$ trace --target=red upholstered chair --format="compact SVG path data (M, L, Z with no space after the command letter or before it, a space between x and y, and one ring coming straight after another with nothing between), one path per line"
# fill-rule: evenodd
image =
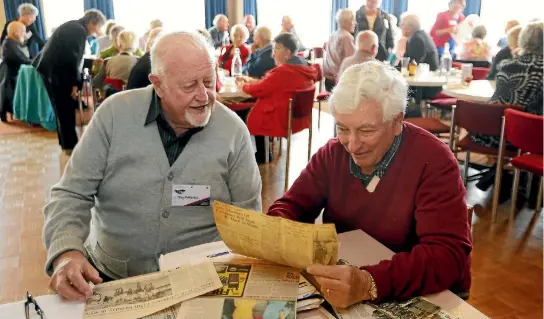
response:
M422 128L427 131L435 135L446 134L450 132L450 126L445 124L437 118L427 117L414 117L412 118L406 118L405 121L415 125Z
M469 136L467 136L457 143L455 143L455 134L460 128L464 128L468 133L477 133L495 136L500 136L503 128L503 119L504 111L509 108L522 110L521 106L471 102L462 100L458 100L457 105L452 107L452 115L450 133L450 148L456 155L458 151L465 151L466 155L463 179L466 186L468 179L468 172L470 164L470 153L478 153L497 157L497 170L502 173L504 157L512 158L516 156L516 153L510 151L500 152L499 148L485 147L472 142ZM497 174L495 180L493 201L492 206L493 220L495 220L495 216L498 203L499 192L500 188L501 174Z
M124 90L125 86L125 84L123 80L121 79L116 79L108 77L107 76L104 80L104 85L109 85L114 89L120 91Z
M310 50L310 56L312 60L313 63L315 59L319 59L324 57L324 48L322 47L315 47Z
M504 139L501 140L501 150L505 148L506 142L510 143L519 149L517 156L512 159L510 163L515 168L515 174L512 192L510 212L510 219L513 220L516 207L516 202L521 170L527 171L534 174L542 177L544 172L543 161L544 161L543 152L543 145L544 141L542 132L544 128L544 117L512 109L506 109L504 113L505 122L504 131ZM543 186L543 178L541 178L537 199L535 213L540 212L542 198Z
M484 80L486 79L490 69L485 67L474 67L473 66L472 71L473 80Z
M317 71L317 82L319 82L318 89L319 87L319 92L317 95L315 100L318 102L318 107L319 111L318 116L318 130L320 127L320 122L321 106L321 102L328 100L331 94L331 92L326 91L324 88L324 79L323 72L322 68L320 64L315 63L311 65Z

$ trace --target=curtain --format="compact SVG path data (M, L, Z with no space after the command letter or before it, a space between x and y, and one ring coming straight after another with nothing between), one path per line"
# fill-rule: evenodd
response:
M257 0L244 0L244 16L247 15L253 15L255 18L256 25L258 20L256 19L258 18L257 11Z
M350 0L332 0L332 9L331 14L332 12L331 27L331 33L337 30L338 28L336 17L337 12L341 9L348 8L348 1Z
M114 13L113 0L83 0L84 2L84 10L94 9L98 9L99 10L105 15L107 19L114 19L115 17Z
M213 25L213 21L214 17L218 14L227 14L227 11L226 0L205 0L205 18L206 28L210 29Z
M381 5L381 9L389 13L390 14L395 15L400 22L400 15L406 11L407 11L408 4L408 0L383 0Z
M46 36L45 35L43 20L43 11L41 3L41 0L4 0L4 7L7 21L13 20L18 18L18 6L23 3L31 3L40 11L34 23L35 26L38 31L40 37L45 40ZM30 46L29 49L31 57L33 57L37 55L39 51L39 48L37 44L33 42Z
M465 16L468 16L470 14L475 14L480 15L481 7L481 0L467 0L466 2L466 6L463 13L464 13Z

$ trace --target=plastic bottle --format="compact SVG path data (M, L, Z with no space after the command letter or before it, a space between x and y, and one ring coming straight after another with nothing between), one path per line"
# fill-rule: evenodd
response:
M231 66L231 75L232 77L241 76L243 67L242 62L240 55L240 51L239 48L235 48L234 55Z
M440 61L440 67L441 73L445 75L449 74L450 71L452 67L452 59L449 48L449 43L445 43L444 47L444 51Z

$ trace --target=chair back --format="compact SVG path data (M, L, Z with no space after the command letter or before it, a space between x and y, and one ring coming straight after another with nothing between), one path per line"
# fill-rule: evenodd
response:
M473 66L472 71L473 80L484 80L486 79L490 69L485 67L474 67Z
M453 125L461 127L472 133L478 133L487 135L500 136L501 134L502 119L505 109L510 108L522 110L522 106L484 103L473 102L461 100L458 100L452 117Z
M543 154L543 145L544 141L543 137L544 121L544 117L542 116L531 114L513 109L506 109L504 113L505 117L505 139L523 152L528 152L536 154Z
M121 91L124 89L125 84L123 80L121 79L116 79L108 77L107 76L104 80L104 85L109 85L116 90Z
M300 90L296 90L293 95L293 97L290 101L291 105L292 115L293 118L302 118L307 117L312 115L312 111L314 102L315 90L315 86L312 85L311 87L304 89Z
M311 49L312 55L313 53L312 58L315 59L323 58L324 54L324 49L321 47L315 47Z
M322 67L321 65L317 63L314 63L310 65L317 71L316 81L319 82L323 79L323 72Z

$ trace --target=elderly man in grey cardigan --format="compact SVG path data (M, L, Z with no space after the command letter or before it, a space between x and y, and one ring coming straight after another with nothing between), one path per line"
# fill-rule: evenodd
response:
M60 182L52 188L50 201L45 208L44 240L47 250L46 272L51 276L50 287L68 300L84 300L93 294L88 281L95 283L158 271L157 259L162 254L213 241L220 240L214 221L211 204L216 200L261 212L261 181L247 127L234 113L215 100L215 66L205 41L198 35L181 32L164 35L151 50L151 85L146 88L127 91L115 95L105 101L95 114L81 141L75 149Z

